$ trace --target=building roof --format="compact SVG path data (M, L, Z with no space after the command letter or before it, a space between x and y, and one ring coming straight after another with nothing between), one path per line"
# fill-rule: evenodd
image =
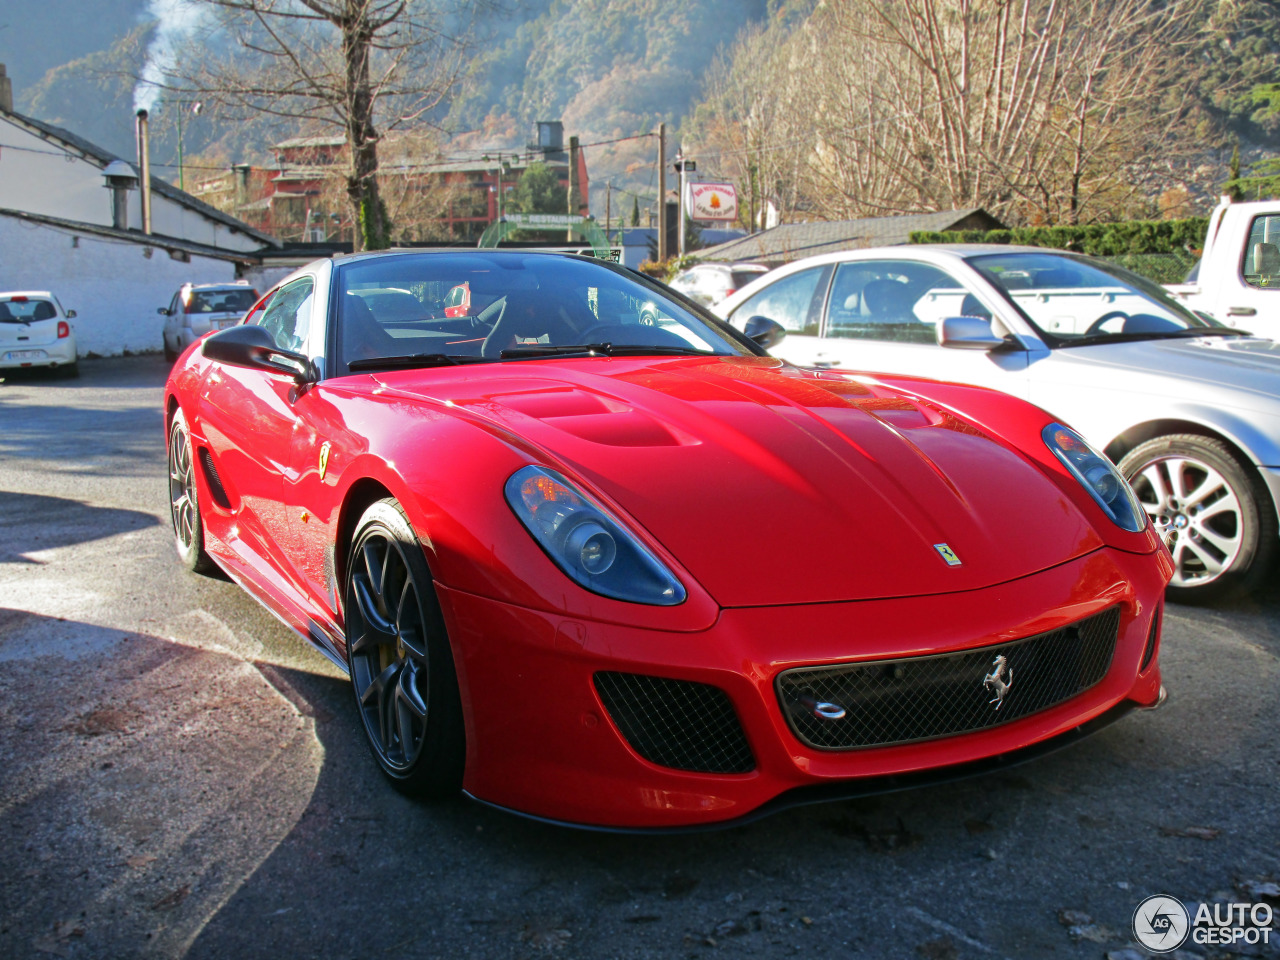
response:
M0 216L10 217L28 222L50 226L74 234L82 234L108 237L171 252L177 252L247 264L257 264L261 259L258 252L234 251L158 234L144 234L136 230L123 230L112 227L23 211L0 208Z
M959 210L840 221L783 224L768 230L697 251L697 259L726 262L747 261L787 262L814 255L845 250L908 243L911 232L959 229L999 229L1005 225L978 207Z
M311 147L338 147L346 145L346 139L342 137L320 135L318 136L293 138L273 145L272 149L304 148Z
M0 109L0 116L14 121L46 139L53 139L79 153L100 163L103 168L114 161L121 160L126 163L138 173L136 164L118 157L109 151L67 130L27 116ZM185 206L209 218L241 232L267 245L278 246L278 240L219 210L161 179L151 176L151 187L153 192Z

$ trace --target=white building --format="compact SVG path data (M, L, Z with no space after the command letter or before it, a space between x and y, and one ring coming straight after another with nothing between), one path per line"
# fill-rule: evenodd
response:
M136 166L65 130L13 112L6 85L0 83L0 290L46 289L55 293L66 308L77 310L76 331L81 354L107 355L160 349L163 318L155 311L167 305L181 283L228 282L262 264L257 252L278 247L279 242L155 177L151 177L151 234L143 233L142 205Z

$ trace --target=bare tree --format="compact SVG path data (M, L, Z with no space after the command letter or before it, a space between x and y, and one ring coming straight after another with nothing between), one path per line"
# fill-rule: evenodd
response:
M822 4L792 37L767 36L735 48L720 100L707 98L703 129L743 126L748 112L733 98L754 92L751 112L768 117L766 139L746 151L792 162L797 206L813 217L842 218L981 206L1014 222L1077 223L1136 203L1143 157L1165 148L1185 115L1193 80L1186 66L1203 0L844 0ZM738 62L771 49L774 73L760 89L743 85ZM801 126L809 136L779 131Z
M790 62L795 43L780 29L754 25L746 28L732 46L712 62L704 80L704 98L685 125L684 133L696 150L703 170L735 181L743 187L743 197L739 204L739 221L752 230L765 202L773 202L778 208L793 212L799 205L800 172L813 142L807 128L809 119L793 112L803 93L797 86L802 72Z
M388 132L427 124L454 86L465 64L465 40L477 0L458 0L451 4L437 0L193 0L214 12L215 31L233 37L237 49L227 52L222 45L208 44L184 58L187 68L174 68L167 86L217 103L231 118L270 115L288 120L296 128L340 132L346 142L345 194L350 207L357 250L388 247L391 239L391 225L378 182L378 146Z

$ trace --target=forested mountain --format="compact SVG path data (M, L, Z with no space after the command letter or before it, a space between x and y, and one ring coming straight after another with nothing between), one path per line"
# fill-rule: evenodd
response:
M536 120L559 119L587 145L594 213L604 216L604 183L612 181L614 218L630 213L636 194L645 208L656 197L655 138L628 139L668 122L671 152L683 141L698 151L702 174L735 178L745 190L766 156L777 169L789 164L793 175L756 188L810 218L874 209L878 195L847 202L850 192L881 191L868 162L846 146L885 126L887 101L874 104L895 70L922 70L921 63L896 62L882 49L874 66L881 78L868 84L867 11L927 6L930 0L823 0L486 0L469 23L469 60L451 99L431 116L443 156L523 148ZM1162 48L1135 42L1128 60L1173 86L1147 83L1148 123L1162 128L1126 166L1124 150L1143 148L1142 138L1128 133L1102 161L1132 179L1132 196L1120 203L1113 184L1096 184L1095 209L1135 210L1183 183L1198 198L1213 194L1234 141L1241 140L1246 161L1279 145L1275 120L1262 117L1248 92L1255 83L1280 80L1280 0L1172 0L1150 8L1179 6L1187 18L1176 43ZM10 0L0 9L0 56L14 82L16 108L69 128L126 156L133 152L132 90L159 14L185 6L183 0ZM235 160L264 161L270 142L311 131L276 119L233 125L207 114L185 123L186 153L211 167ZM160 101L153 130L158 173L174 173L177 107ZM937 177L941 160L917 133L881 151L879 163L920 162L928 177ZM983 10L1037 8L1037 0L987 0L963 5L937 0L951 31L962 6L980 31ZM969 193L921 190L893 195L898 206L937 204ZM733 138L742 135L740 109L755 109L753 135L765 137L766 152L752 154ZM1042 203L1036 216L1071 216L1070 210ZM923 69L952 69L943 43L937 60ZM1002 193L993 201L1020 217L1019 206ZM914 110L921 131L934 123L925 109ZM1042 153L1034 160L1047 170L1059 161ZM1034 150L1057 141L1047 134ZM1139 17L1135 30L1154 29ZM940 114L938 124L960 122Z

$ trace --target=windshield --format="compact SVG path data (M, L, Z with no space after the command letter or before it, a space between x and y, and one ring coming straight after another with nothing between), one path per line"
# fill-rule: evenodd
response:
M1050 347L1139 339L1234 334L1241 332L1214 324L1187 310L1160 286L1137 275L1099 261L1064 253L1022 253L971 256L967 261L992 283L1037 330Z
M341 264L337 280L338 371L449 363L499 362L580 355L753 355L757 352L738 336L663 295L661 289L615 267L588 260L542 254L503 252L394 254Z
M243 313L253 306L258 298L257 292L249 288L227 290L193 290L185 309L187 313L220 313L224 312Z

